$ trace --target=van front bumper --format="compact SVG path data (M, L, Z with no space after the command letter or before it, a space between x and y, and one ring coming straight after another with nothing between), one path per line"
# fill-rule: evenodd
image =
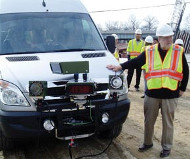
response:
M55 108L60 107L53 112L43 110L35 112L9 112L0 110L0 128L4 136L8 138L25 138L40 137L44 137L55 136L55 130L56 129L60 137L65 136L77 135L88 134L96 133L96 131L100 131L112 128L113 124L123 124L127 118L130 107L130 99L115 102L112 100L94 100L91 104L96 106L91 109L67 111L63 111L62 107L56 106ZM53 120L55 124L55 128L49 132L43 128L43 122L48 119ZM102 123L102 113L109 113L109 119L108 123ZM76 125L72 123L68 124L69 121L76 121L79 120ZM53 107L47 108L52 110ZM69 103L65 104L68 106Z

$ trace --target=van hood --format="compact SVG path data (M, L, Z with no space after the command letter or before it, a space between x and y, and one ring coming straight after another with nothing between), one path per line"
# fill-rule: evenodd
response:
M98 52L82 52L84 53L79 52L57 53L44 53L32 54L8 55L4 55L0 57L0 78L4 80L8 81L16 85L20 88L22 92L28 92L29 81L48 81L48 85L54 81L73 80L74 78L73 74L66 74L68 75L60 74L56 74L52 72L50 65L51 62L66 62L73 61L71 62L78 61L89 61L89 68L88 79L98 83L108 83L108 76L116 73L106 68L108 64L118 65L119 64L112 54L106 51L100 51ZM91 56L88 58L81 56L85 54L89 55L98 54L102 54L106 55L102 57L97 57ZM79 74L79 79L83 77Z

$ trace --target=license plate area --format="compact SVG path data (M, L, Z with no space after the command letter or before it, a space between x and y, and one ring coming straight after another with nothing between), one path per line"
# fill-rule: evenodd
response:
M73 136L85 134L89 134L94 133L95 129L95 123L93 119L92 119L85 113L86 114L81 114L76 116L72 116L72 118L69 114L69 116L62 116L62 120L59 119L58 121L57 134L58 137Z

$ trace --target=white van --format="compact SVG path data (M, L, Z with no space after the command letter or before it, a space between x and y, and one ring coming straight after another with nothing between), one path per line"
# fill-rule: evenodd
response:
M100 33L96 27L89 14L79 0L0 0L0 149L9 149L12 145L13 141L20 139L26 139L38 137L49 137L54 136L59 139L66 140L76 138L84 138L96 134L107 137L117 137L120 133L129 111L130 105L130 101L127 96L128 90L120 75L106 68L107 64L119 64L114 57L109 51Z

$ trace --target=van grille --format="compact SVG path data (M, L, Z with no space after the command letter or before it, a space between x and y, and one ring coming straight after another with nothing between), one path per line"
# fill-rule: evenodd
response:
M48 88L47 93L48 96L61 96L65 95L66 91L66 90L65 86L60 87Z
M19 57L6 57L7 60L11 62L24 61L34 61L39 60L39 57L35 56L21 56Z
M101 57L105 57L106 55L106 54L102 52L103 53L92 53L82 54L81 56L84 58L90 58Z

